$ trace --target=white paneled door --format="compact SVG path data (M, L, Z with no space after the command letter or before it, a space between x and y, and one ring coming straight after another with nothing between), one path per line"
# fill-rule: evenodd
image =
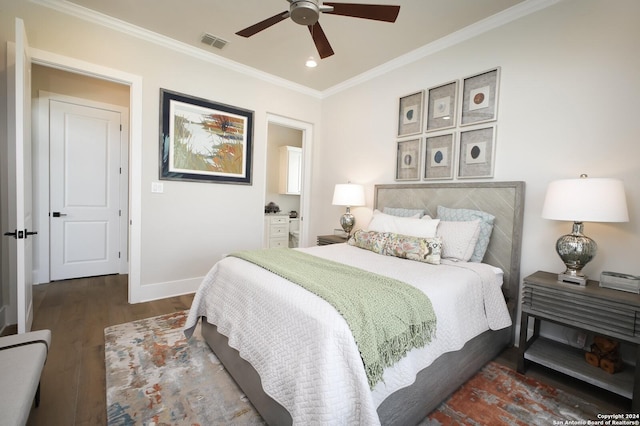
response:
M121 168L120 162L121 112L56 100L50 100L50 274L51 281L82 277L119 273L120 205L119 185Z

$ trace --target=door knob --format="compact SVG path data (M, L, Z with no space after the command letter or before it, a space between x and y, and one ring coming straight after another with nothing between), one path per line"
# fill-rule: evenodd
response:
M6 232L5 231L4 236L10 236L14 238L15 239L25 239L29 237L27 236L33 235L37 235L37 231L28 231L26 228L24 231L20 230L17 230L13 232Z
M53 212L52 215L54 217L59 217L66 216L68 215L60 212Z

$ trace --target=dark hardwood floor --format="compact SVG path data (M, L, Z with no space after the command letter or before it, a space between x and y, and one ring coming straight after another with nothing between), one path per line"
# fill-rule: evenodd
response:
M127 304L127 276L114 275L55 282L34 287L34 321L32 329L50 329L52 333L52 343L41 379L41 401L39 407L32 409L28 425L106 425L105 361L104 354L104 327L190 308L194 295L187 295L139 304Z
M145 303L131 305L127 303L127 276L105 276L56 282L34 287L34 329L52 329L52 344L42 376L41 401L40 406L32 410L28 425L106 425L106 404L104 346L104 327L190 308L194 295L186 295ZM628 412L631 404L628 400L538 366L531 366L527 373L531 377L578 395L601 406L603 413L615 413ZM496 361L515 369L517 351L513 347L504 351Z

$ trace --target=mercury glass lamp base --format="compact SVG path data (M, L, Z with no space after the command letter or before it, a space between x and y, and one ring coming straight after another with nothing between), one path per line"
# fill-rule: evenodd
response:
M558 281L578 284L583 286L586 285L587 277L582 272L583 267L594 258L597 250L597 246L596 242L582 233L583 229L583 222L574 222L572 232L559 238L556 244L556 249L558 254L566 266L566 270L562 273L558 275Z
M350 236L351 231L353 228L355 224L355 218L351 213L347 212L347 213L343 214L340 219L340 223L344 231Z

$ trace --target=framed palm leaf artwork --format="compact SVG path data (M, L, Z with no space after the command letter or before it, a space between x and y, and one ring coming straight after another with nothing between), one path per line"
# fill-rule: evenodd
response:
M161 125L160 134L160 179L205 182L246 184L251 186L253 118L253 111L248 110L162 89L160 90L160 100Z

